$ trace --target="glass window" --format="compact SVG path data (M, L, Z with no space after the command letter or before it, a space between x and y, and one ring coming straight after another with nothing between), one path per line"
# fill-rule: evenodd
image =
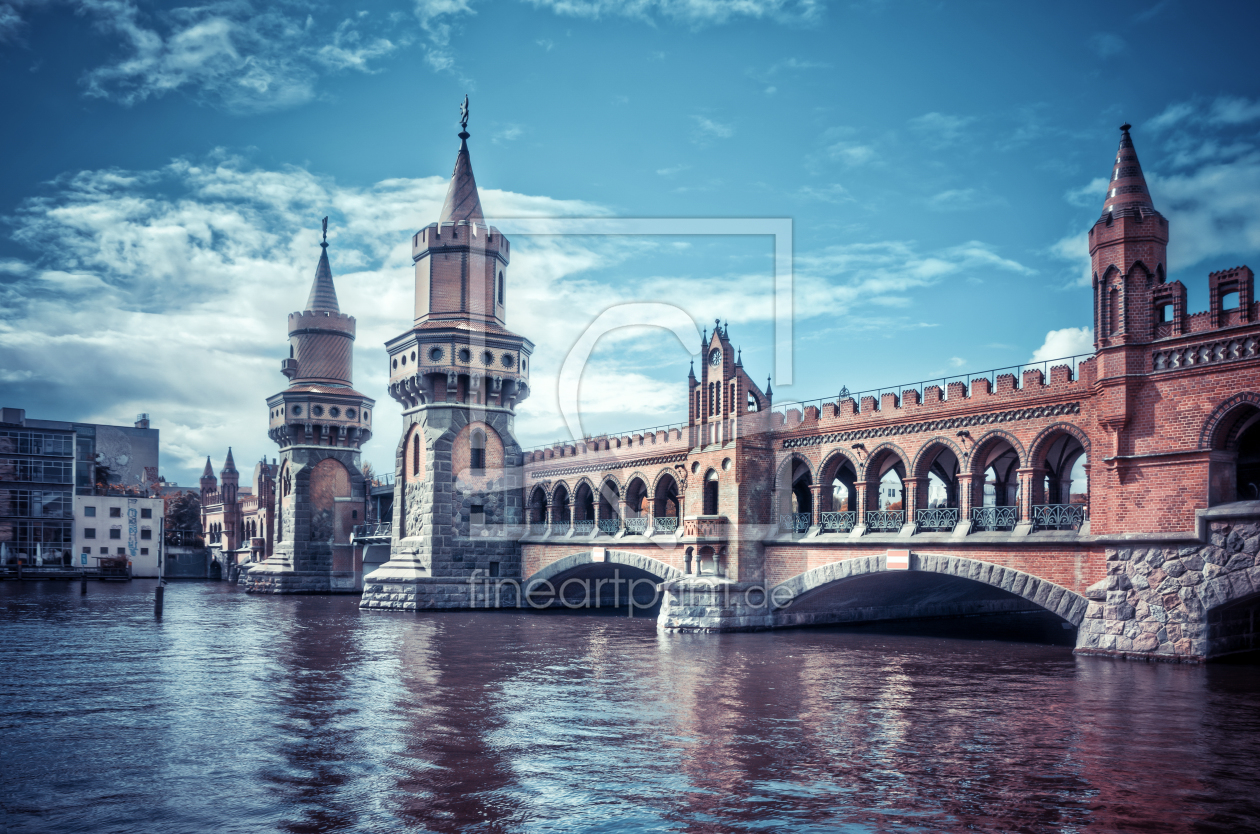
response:
M112 528L110 531L109 539L121 539L121 528Z
M142 508L140 512L140 518L148 519L152 517L152 508Z
M140 532L140 538L144 540L152 540L152 530L149 528L142 528Z
M96 517L96 506L84 506L84 513L85 517Z
M95 528L84 528L84 539L95 539L96 535L96 531Z
M111 507L108 515L112 518L117 518L121 517L121 507Z
M147 548L140 548L140 555L148 555L149 553L149 549Z

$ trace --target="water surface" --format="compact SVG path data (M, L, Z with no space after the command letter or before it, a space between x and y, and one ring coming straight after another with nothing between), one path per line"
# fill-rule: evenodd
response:
M73 583L0 583L0 832L775 831L825 832L1008 831L1232 832L1260 829L1260 666L1161 666L1075 656L1062 646L827 629L732 635L658 635L651 620L609 616L504 612L409 614L358 611L356 597L254 597L220 583L171 584L160 623L152 614L153 582L93 583L84 598Z

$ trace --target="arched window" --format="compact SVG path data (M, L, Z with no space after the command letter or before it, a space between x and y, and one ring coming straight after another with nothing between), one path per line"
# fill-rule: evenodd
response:
M697 418L702 415L702 389L698 387L695 394L695 413Z
M1119 301L1119 292L1116 287L1112 287L1108 293L1107 318L1107 331L1108 335L1114 335L1118 333L1120 328L1119 325L1120 314Z
M704 515L717 515L719 504L719 488L718 475L715 470L710 470L706 476L704 486Z
M736 382L732 381L730 385L730 395L728 400L729 408L734 411L737 402L736 387Z
M709 389L709 406L708 411L709 415L714 415L714 405L715 401L714 392L715 383L710 383L708 387Z
M501 270L498 275L497 294L497 301L499 305L504 305L505 291L504 285L505 281L504 274Z
M413 436L412 453L412 475L417 477L420 473L420 440L419 431Z
M485 468L485 455L486 437L485 432L479 429L474 429L471 434L470 447L470 469L475 472L482 472Z

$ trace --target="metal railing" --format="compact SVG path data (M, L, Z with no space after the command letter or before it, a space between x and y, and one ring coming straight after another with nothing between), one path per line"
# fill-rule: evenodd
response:
M952 531L958 524L960 513L958 508L939 507L917 510L915 516L915 523L918 528L925 531L935 531L939 532Z
M973 531L1010 531L1014 529L1018 519L1017 506L996 506L990 507L973 508L971 513L973 525Z
M824 512L820 514L820 524L823 532L851 532L857 524L857 511L836 511L834 512Z
M572 524L574 535L589 535L594 532L596 522L591 518L586 520L575 520Z
M570 521L564 520L553 520L551 523L551 533L554 535L562 535L567 534L570 528Z
M548 526L546 521L531 521L528 526L528 531L530 536L540 536L546 534Z
M656 517L653 522L654 531L662 533L674 533L678 530L679 519L676 517L669 517Z
M352 538L357 540L374 539L388 539L392 538L392 522L380 522L372 524L357 525L352 528Z
M620 519L612 518L610 519L599 519L597 525L598 532L609 535L614 535L620 531Z
M780 526L783 530L795 533L802 533L807 532L812 522L812 517L811 513L784 513L780 515Z
M1022 387L1022 374L1029 370L1042 370L1044 378L1048 383L1050 368L1065 364L1070 367L1073 381L1079 378L1079 366L1081 362L1094 358L1095 354L1089 353L1031 363L1003 367L972 373L930 379L893 386L850 392L845 388L836 396L824 397L806 401L792 401L774 404L771 411L786 415L789 410L800 410L803 415L805 407L814 406L821 410L823 405L853 398L860 413L863 397L874 396L877 408L884 394L896 394L899 398L904 391L917 390L922 401L925 389L934 386L940 386L942 399L948 399L948 387L951 382L963 382L966 386L969 397L971 382L987 378L995 390L997 377L1008 373L1014 376L1016 388Z
M645 517L630 517L625 520L625 526L628 533L635 534L642 534L646 532L648 519Z
M1053 504L1049 505L1033 505L1032 511L1034 530L1078 530L1088 517L1088 507L1083 504Z
M554 442L535 446L525 450L526 453L541 451L559 446L575 445L579 443L586 443L597 440L603 440L638 435L646 435L664 430L669 431L675 429L686 429L691 425L687 422L681 422L625 431L611 432L588 436L581 439L558 440Z
M869 532L897 532L905 525L905 510L895 511L866 511L866 525Z

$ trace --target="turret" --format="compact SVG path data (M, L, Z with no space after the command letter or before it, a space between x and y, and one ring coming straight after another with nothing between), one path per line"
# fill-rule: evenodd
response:
M1155 209L1129 132L1132 127L1125 123L1101 215L1089 234L1094 299L1095 349L1121 345L1148 343L1154 336L1157 314L1154 298L1157 288L1165 283L1169 229L1167 220Z
M208 499L218 491L218 481L213 470L212 463L208 455L203 472L200 478L200 494L201 502L203 506L208 503Z
M290 357L282 361L282 373L291 380L291 385L306 383L348 386L352 385L352 344L355 338L356 326L355 318L340 312L327 251L327 216L323 221L323 239L320 245L322 250L305 309L289 315Z
M239 473L235 467L231 447L229 447L223 468L220 472L222 499L223 504L235 504L239 485Z

